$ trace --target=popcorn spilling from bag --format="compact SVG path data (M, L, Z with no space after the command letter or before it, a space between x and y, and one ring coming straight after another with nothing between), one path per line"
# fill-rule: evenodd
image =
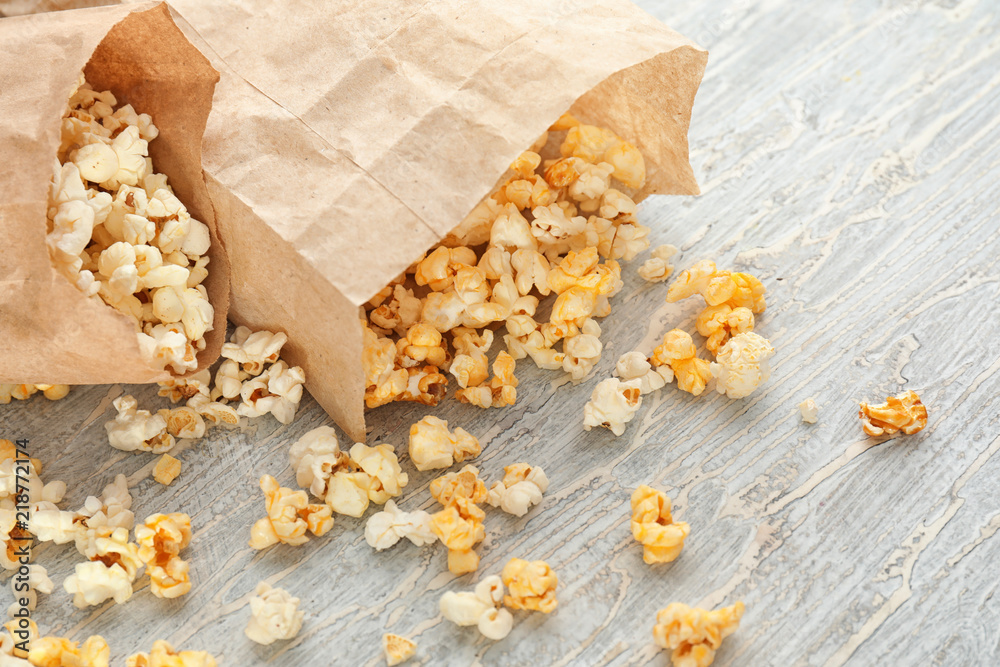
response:
M645 162L637 149L605 128L582 124L567 113L511 164L507 178L440 244L372 298L363 308L366 405L371 408L393 401L414 401L433 406L446 394L450 375L457 383L456 398L482 408L510 406L516 401L516 361L530 357L539 367L565 370L575 381L585 378L601 355L600 328L594 320L610 313L609 299L622 288L618 259L630 260L648 246L648 229L637 222L632 196L645 182ZM490 328L506 322L505 351L498 352L490 373L487 355L495 339ZM556 295L549 321L534 321L540 298Z
M67 396L70 390L70 386L63 384L0 384L0 404L8 404L12 399L24 401L39 392L50 400L59 400Z
M173 191L166 176L155 172L147 147L160 133L148 115L138 113L128 104L120 106L111 91L93 91L81 75L77 89L71 94L62 123L61 143L55 163L49 199L47 244L53 267L87 296L116 309L134 323L140 352L151 365L181 375L197 369L197 355L205 346L205 333L212 330L214 311L203 283L208 275L209 227L192 217Z

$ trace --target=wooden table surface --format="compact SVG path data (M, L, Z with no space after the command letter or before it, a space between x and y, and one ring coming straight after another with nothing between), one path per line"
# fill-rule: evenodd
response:
M671 327L693 330L697 299L666 305L664 284L648 285L626 264L624 288L603 324L604 355L595 373L577 385L521 362L516 407L484 411L450 401L430 411L479 436L485 449L475 462L489 480L500 478L503 466L522 460L544 467L552 483L543 503L521 519L490 509L479 572L456 579L447 572L445 548L401 545L377 554L363 540L363 521L340 516L330 534L300 547L277 546L257 553L247 545L250 525L265 511L256 480L265 472L294 487L287 449L303 432L331 421L308 396L293 424L283 427L269 416L179 447L184 472L168 489L148 477L156 457L110 449L104 430L114 396L133 392L148 409L166 406L153 387L80 387L56 404L38 397L0 408L0 436L30 438L32 451L46 463L42 478L68 481L66 509L75 509L121 472L129 477L137 518L161 511L187 511L196 529L188 556L195 587L173 602L152 597L146 578L128 603L76 610L60 584L81 558L72 546L42 545L35 553L58 585L33 614L44 632L81 639L98 632L111 643L115 664L161 637L183 648L208 649L227 665L380 665L383 632L412 636L420 646L413 665L667 665L650 636L656 611L674 601L709 607L745 601L742 625L717 654L715 665L1000 665L1000 493L1000 262L1000 16L993 0L839 0L832 2L677 0L639 4L711 51L708 72L696 102L691 132L692 160L704 194L691 198L653 197L640 210L655 242L680 246L679 270L704 257L760 277L768 289L768 308L757 327L777 348L770 383L749 399L734 401L712 392L696 398L671 387L648 397L623 436L582 428L582 405L622 352L648 350ZM446 590L464 590L514 557L547 560L559 574L559 609L552 615L518 612L511 636L495 643L441 619L437 600ZM629 530L628 496L639 483L664 489L692 531L681 557L671 565L646 566ZM252 590L261 579L298 595L307 618L298 638L262 648L243 637ZM881 400L904 389L918 390L930 412L929 426L918 435L884 442L863 436L856 413L858 400ZM427 487L435 472L416 473L405 456L408 428L429 409L401 403L370 412L370 439L393 444L411 475L401 507L433 509ZM819 424L803 424L796 405L810 396L820 405Z

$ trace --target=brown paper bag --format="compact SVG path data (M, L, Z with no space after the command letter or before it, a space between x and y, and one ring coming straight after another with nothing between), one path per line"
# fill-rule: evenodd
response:
M212 363L218 356L225 335L229 284L228 262L216 232L215 217L201 171L201 142L218 74L177 28L164 4L150 3L0 19L0 166L0 269L0 382L87 384L118 382L137 383L165 380L170 372L152 367L141 357L132 321L110 307L87 298L52 267L45 242L47 198L53 163L59 145L61 118L81 70L96 90L111 90L122 104L130 102L139 113L150 113L161 135L150 143L150 156L194 217L208 224L213 236L206 288L215 311L214 330L206 334L206 348L198 355L199 369Z
M698 194L698 188L688 161L687 131L694 97L702 77L708 54L624 0L561 3L461 1L336 3L175 0L180 26L222 72L206 134L203 158L207 181L232 264L233 288L231 320L250 327L286 331L290 341L283 355L306 370L308 390L354 440L365 440L361 331L357 308L457 225L489 192L510 163L568 108L582 121L604 125L638 146L647 161L647 181L637 200L654 193Z

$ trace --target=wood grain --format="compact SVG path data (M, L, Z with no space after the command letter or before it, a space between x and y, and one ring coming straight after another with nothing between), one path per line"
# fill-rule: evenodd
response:
M744 624L720 649L715 665L980 665L1000 663L999 495L1000 451L1000 157L1000 18L991 0L849 0L821 3L731 0L649 2L640 5L711 50L711 58L691 124L692 161L705 193L697 198L651 198L640 211L656 242L680 246L679 269L703 257L759 276L767 286L769 307L757 327L779 350L765 391L735 402L713 393L693 398L671 387L648 398L623 437L582 429L582 405L622 352L649 349L664 331L677 325L692 331L696 301L664 304L665 285L646 285L628 264L624 288L604 322L604 356L595 374L576 386L520 363L517 406L489 412L449 402L433 412L481 437L485 450L476 462L491 480L508 464L522 460L544 467L552 483L543 503L521 519L490 510L479 574L453 579L441 545L420 549L406 543L377 554L363 541L362 521L340 517L329 535L298 548L279 546L257 553L248 547L249 527L264 511L256 480L265 472L292 486L286 450L301 433L330 421L308 397L295 423L283 427L269 417L182 447L183 474L167 489L147 477L156 457L120 453L108 447L102 423L111 417L110 399L126 390L150 408L164 405L150 387L79 387L58 404L38 398L0 408L0 435L27 438L46 466L42 477L70 483L65 507L75 508L121 471L130 477L138 517L161 511L188 511L197 530L189 552L195 588L180 601L157 600L144 584L127 604L76 611L60 584L80 558L71 545L37 549L59 589L41 600L34 617L47 633L106 636L117 661L163 637L180 647L209 649L226 665L382 665L380 637L387 630L414 638L420 646L415 665L667 665L650 638L656 610L675 600L710 607L745 600ZM436 605L443 591L465 589L515 556L548 561L560 575L558 612L550 616L518 612L512 635L496 644L442 620ZM628 495L641 482L665 489L692 532L681 558L670 566L645 566L628 527ZM301 597L307 621L297 639L263 648L244 639L248 597L261 579ZM930 411L930 425L916 436L883 442L863 437L856 415L857 400L881 399L904 388L917 389ZM408 427L427 411L418 405L393 405L371 412L372 436L405 452ZM415 473L403 457L412 479L400 506L432 508L427 486L434 473ZM820 406L819 424L802 424L796 405L812 395Z

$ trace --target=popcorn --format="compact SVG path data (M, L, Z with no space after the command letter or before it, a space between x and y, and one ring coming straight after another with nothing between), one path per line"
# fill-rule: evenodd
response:
M334 511L340 514L357 518L361 517L367 509L371 500L370 488L373 482L372 477L364 472L354 471L351 468L335 472L329 481L325 502Z
M662 648L672 650L671 660L674 667L706 667L714 661L715 653L721 645L722 640L737 630L745 608L741 601L731 606L711 611L691 607L681 603L673 603L658 612L653 634L655 643Z
M665 494L642 484L631 495L631 505L632 509L631 526L633 537L643 545L643 561L648 564L673 562L679 555L690 530L687 523L674 521L671 514L671 501Z
M236 426L239 422L239 417L237 411L232 407L217 401L212 401L209 397L202 394L197 394L188 399L187 406L194 409L199 415L213 426L219 425L230 426Z
M255 549L262 549L280 542L292 545L304 544L308 539L305 533L307 529L317 537L324 535L333 525L332 511L330 507L323 505L308 504L308 497L305 491L295 491L278 485L277 481L270 475L263 475L260 480L260 486L265 495L266 500L267 516L257 521L252 527L250 545Z
M148 410L137 410L137 400L128 394L114 400L113 404L118 413L114 421L107 422L105 426L111 446L124 451L149 451L158 455L174 447L174 438L167 433L167 422L162 415L152 415Z
M547 563L540 560L530 562L513 557L504 567L502 573L502 580L509 592L503 599L504 604L512 609L524 609L540 611L546 614L554 611L558 603L555 594L558 578Z
M699 333L707 338L706 346L713 354L718 355L721 348L729 339L731 335L752 332L754 328L754 317L752 312L749 308L743 307L732 308L727 304L722 304L715 306L708 306L697 317L696 326Z
M7 630L7 634L0 634L0 659L9 655L19 658L28 657L28 652L21 647L23 641L27 641L29 646L39 638L39 633L37 624L29 618L26 627L20 623L20 619L11 620L2 626ZM17 636L18 640L13 639Z
M255 595L250 600L251 617L244 634L254 642L263 645L268 645L279 639L284 640L295 638L301 628L305 612L298 611L299 598L293 597L285 590L278 588L273 588L265 582L260 582L255 589Z
M182 374L197 368L196 350L204 349L204 335L212 326L214 311L201 284L207 276L208 252L211 240L207 225L193 219L169 186L165 176L153 172L152 162L148 157L148 143L159 135L148 114L137 114L129 104L115 110L115 96L88 90L86 94L74 93L63 121L60 145L52 179L47 216L51 229L46 238L53 266L87 296L95 296L134 320L140 351L152 365Z
M750 274L742 273L733 273L717 270L715 263L709 260L702 260L681 274L668 290L667 302L675 302L698 293L702 295L710 307L725 304L733 308L747 307L754 313L764 312L766 305L764 295L766 290L759 280Z
M181 462L168 454L164 454L158 461L153 470L153 477L155 481L168 487L180 473L181 469Z
M22 598L27 601L26 607L33 611L37 605L37 593L51 594L54 588L54 584L47 574L46 568L39 564L33 563L28 566L28 572L26 580L23 576L12 577L10 582L14 600L7 610L11 617L16 618L17 611L22 607L20 603Z
M112 599L119 604L126 602L132 595L132 585L142 564L135 545L128 542L128 530L123 528L98 528L85 535L87 539L83 545L78 540L78 548L91 560L76 565L74 574L66 578L63 585L66 592L74 595L73 604L81 609Z
M175 438L188 439L198 439L204 436L206 431L206 424L200 413L192 407L186 405L172 409L160 409L156 414L165 420L167 432Z
M298 366L289 368L283 360L277 360L270 367L255 378L243 383L240 394L242 401L235 411L241 416L256 417L271 413L281 424L291 424L301 400L305 378L304 371Z
M716 390L720 393L724 393L731 399L746 397L770 377L769 359L774 355L774 349L766 339L754 333L742 333L735 335L720 351L715 362L710 365L711 374L717 378Z
M678 252L677 248L671 245L662 245L655 248L651 253L652 257L641 265L638 271L639 275L648 282L661 282L667 279L671 274L674 267L671 265L669 260Z
M361 470L371 478L368 488L368 495L371 501L381 505L393 497L399 496L408 482L408 475L402 472L398 459L391 445L380 444L370 448L361 443L355 443L350 450L350 458Z
M108 667L110 663L110 649L104 638L99 635L92 635L80 647L78 643L64 638L48 636L35 638L30 643L30 650L27 656L29 664L39 667Z
M379 551L389 548L403 538L408 538L415 546L423 546L438 540L431 527L431 517L427 512L419 510L412 512L405 512L398 509L394 501L390 499L386 502L383 510L371 516L366 523L365 530L365 539L370 546Z
M138 653L128 657L126 667L217 667L217 661L205 651L187 651L175 652L172 646L164 640L158 640L153 643L152 651L148 654L144 653Z
M641 405L641 381L637 379L623 382L615 378L607 378L596 385L590 399L584 407L584 427L586 431L596 426L603 426L610 429L616 436L623 435L625 428L625 424L631 420Z
M807 423L814 424L818 421L818 407L813 398L808 398L799 404L799 408L802 420Z
M453 284L455 273L461 266L475 266L477 262L476 253L467 247L460 246L453 248L439 247L432 252L418 264L414 278L417 285L428 285L433 291L442 292Z
M590 162L606 161L612 165L614 170L614 177L630 188L641 188L645 180L645 169L643 157L634 146L622 140L609 130L591 125L580 124L569 128L565 139L560 147L560 153L565 157L572 156L582 158Z
M661 345L656 348L649 360L652 365L657 367L665 365L669 365L678 382L678 388L696 396L701 394L704 390L708 379L712 377L709 362L698 357L693 341L690 335L679 329L673 329L665 334Z
M388 667L394 667L414 656L416 652L417 646L413 641L395 634L388 633L383 635L383 649Z
M210 395L211 375L209 369L204 369L188 377L174 378L158 383L159 388L158 395L169 398L171 402L175 404L181 401L185 401L198 394Z
M440 600L439 607L444 618L460 626L476 625L482 635L494 641L502 639L508 635L513 625L513 615L501 605L504 595L504 586L500 577L493 575L482 579L472 592L446 592Z
M350 465L349 456L340 450L334 429L328 426L322 426L311 430L298 439L289 450L289 461L296 474L296 482L300 487L308 489L315 496L323 498L327 495L330 479L336 471L347 469Z
M928 416L927 411L916 392L909 390L899 395L887 397L886 403L878 405L870 405L865 402L860 402L859 416L863 423L863 431L870 436L893 435L899 432L909 435L917 433L926 426Z
M392 331L399 335L404 335L414 325L418 322L422 309L422 304L419 298L414 296L413 290L405 288L400 283L393 286L392 298L388 303L384 303L373 310L369 315L373 325L378 326L384 334Z
M409 456L418 471L424 471L437 468L446 468L457 462L478 456L481 451L480 442L460 426L449 432L447 422L433 416L427 416L411 426L409 440Z
M482 408L501 407L514 404L516 400L516 388L519 380L514 376L515 362L513 357L505 351L500 351L494 361L493 366L494 376L487 385L466 388L458 390L455 395L462 402L471 404Z
M598 337L600 329L596 322L588 319L586 323L596 327L597 334L582 333L567 339L563 345L564 351L563 370L570 374L574 381L583 380L590 372L599 360L602 352L603 346Z
M660 366L656 368L652 367L645 355L638 351L632 351L622 355L616 364L615 374L624 381L639 380L640 394L648 394L661 388L673 380L673 371L668 365Z
M172 599L185 594L191 590L188 563L179 557L179 552L191 543L191 530L190 517L185 513L153 514L145 520L144 524L136 527L135 532L136 539L139 545L138 556L147 567L147 572L150 578L150 590L156 597Z
M457 575L474 571L478 568L479 557L473 550L473 546L485 538L485 528L482 522L486 514L476 505L487 498L487 491L484 483L478 478L478 469L467 464L459 473L450 473L432 481L430 487L431 495L446 508L431 516L431 527L434 533L449 550L448 561L449 571Z
M541 503L543 493L547 490L549 482L543 470L539 467L533 467L525 463L518 463L505 467L505 475L502 481L495 482L490 489L486 501L490 506L499 507L504 511L519 517L523 516L531 506Z
M439 367L444 365L447 358L447 351L444 346L441 333L431 326L423 323L417 323L410 328L405 337L400 339L397 345L397 361L402 368L410 368L422 364L426 364Z
M105 486L100 497L88 496L84 502L84 506L75 513L74 521L86 530L105 527L131 530L134 524L134 515L131 510L132 498L127 485L127 480L123 474L118 474L112 483Z

